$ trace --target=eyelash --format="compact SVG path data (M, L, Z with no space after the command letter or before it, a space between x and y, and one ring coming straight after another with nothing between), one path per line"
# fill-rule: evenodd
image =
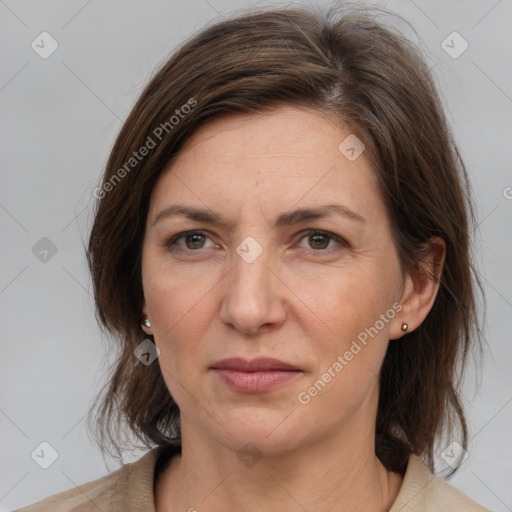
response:
M326 237L338 243L341 247L346 248L349 244L342 238L330 232L319 230L307 230L300 235L302 235L299 241L301 241L305 238L314 235L318 235ZM165 247L169 250L173 250L173 247L179 240L188 236L198 235L210 238L206 232L202 231L193 230L179 233L170 238L165 244ZM310 252L324 254L331 254L332 251L339 250L339 248L333 247L329 249L324 249L318 250L310 249ZM185 249L178 247L178 249L187 252L200 252L201 248L196 250L192 249Z

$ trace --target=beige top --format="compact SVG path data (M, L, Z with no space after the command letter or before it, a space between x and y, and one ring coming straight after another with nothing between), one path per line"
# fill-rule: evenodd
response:
M44 499L30 506L19 509L14 512L85 512L89 511L116 512L136 511L141 512L155 512L154 495L155 470L160 471L169 461L176 448L155 447L135 462L125 464L117 470L106 476ZM490 512L438 477L434 476L420 458L414 455L410 455L403 482L396 500L389 512ZM163 458L158 456L165 451Z

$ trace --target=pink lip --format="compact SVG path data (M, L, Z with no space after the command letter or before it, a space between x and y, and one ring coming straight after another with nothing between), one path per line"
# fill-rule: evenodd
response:
M301 370L287 363L274 359L264 358L260 358L250 361L239 358L233 358L220 361L214 364L212 368L223 381L223 382L236 391L245 392L261 392L268 391L292 379L301 373Z
M251 360L246 360L242 358L230 358L219 361L212 365L212 369L223 369L234 370L244 372L251 372L273 370L300 370L292 365L276 359L262 357Z

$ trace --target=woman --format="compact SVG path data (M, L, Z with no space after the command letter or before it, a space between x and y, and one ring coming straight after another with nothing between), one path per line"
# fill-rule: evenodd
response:
M472 343L480 347L471 267L470 232L473 213L465 168L453 140L427 67L413 45L362 10L332 9L326 16L309 9L281 9L253 12L210 26L184 44L152 79L127 119L114 145L103 179L88 248L99 322L120 341L121 351L98 414L100 446L105 449L108 441L120 455L123 420L150 451L140 459L102 478L54 496L21 510L83 510L194 511L369 510L374 511L487 510L433 474L435 452L456 468L467 448L467 428L456 382L456 366L464 362Z

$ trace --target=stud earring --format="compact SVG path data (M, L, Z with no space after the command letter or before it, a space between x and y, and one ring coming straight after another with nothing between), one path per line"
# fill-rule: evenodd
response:
M146 327L149 328L151 327L151 323L149 319L146 316L143 320L142 324Z
M403 331L407 331L408 329L408 324L404 322L403 322L401 326L401 330Z

